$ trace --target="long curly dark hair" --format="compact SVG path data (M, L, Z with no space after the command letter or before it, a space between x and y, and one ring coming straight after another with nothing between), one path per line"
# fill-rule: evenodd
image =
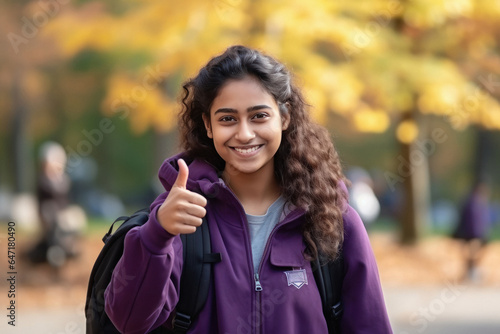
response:
M180 116L181 144L189 156L204 159L222 172L225 162L218 154L211 139L207 135L202 114L210 120L210 107L222 86L230 79L242 79L247 76L256 77L261 84L275 99L281 114L289 113L290 121L288 128L283 131L281 144L274 158L275 174L285 199L294 205L306 210L306 223L303 227L303 236L308 246L306 256L314 260L320 253L322 260L336 259L343 241L343 220L342 215L347 196L339 184L345 180L338 155L326 129L314 123L310 118L307 105L300 91L293 83L291 75L284 65L274 59L258 51L242 46L232 46L222 54L210 60L206 66L202 68L197 76L187 81L183 86L182 109Z

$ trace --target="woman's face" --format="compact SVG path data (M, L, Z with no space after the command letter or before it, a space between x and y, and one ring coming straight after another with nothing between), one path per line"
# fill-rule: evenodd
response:
M265 90L254 77L246 77L239 80L231 80L225 83L214 100L210 112L210 120L204 117L205 124L208 136L213 139L217 152L226 163L226 173L230 167L232 172L238 172L250 174L265 170L274 173L274 165L273 158L280 145L283 131L288 125L289 118L280 116L279 109L274 97Z

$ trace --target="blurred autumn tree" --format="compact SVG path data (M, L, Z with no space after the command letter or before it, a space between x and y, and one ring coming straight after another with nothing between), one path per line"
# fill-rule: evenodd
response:
M397 1L369 0L347 1L314 0L310 1L216 0L186 0L181 2L155 0L143 1L80 1L73 5L52 0L60 6L42 30L40 40L53 41L58 49L53 58L67 63L87 57L106 59L99 68L93 68L95 85L85 88L104 93L99 105L105 117L113 117L128 121L132 130L138 134L153 128L158 134L171 132L175 127L178 95L181 81L194 74L211 56L219 53L232 44L243 44L262 49L282 60L294 71L311 104L314 119L328 126L333 113L344 116L360 132L383 133L394 123L402 152L394 161L394 171L384 173L390 189L403 188L405 206L401 221L401 240L407 244L415 241L428 211L429 183L427 160L436 146L446 140L447 133L426 127L425 115L433 114L447 119L454 128L461 129L473 123L489 129L500 129L499 84L496 76L500 73L498 46L500 22L500 3L494 0L406 0ZM83 110L89 101L88 92L73 100ZM59 88L64 89L71 79L60 77ZM36 7L37 1L26 6Z
M37 63L38 57L17 57L15 53L9 52L11 49L8 38L2 38L0 42L1 51L0 56L0 116L2 120L0 123L0 131L1 135L3 156L10 156L9 162L17 170L26 163L26 123L28 104L31 100L27 96L34 98L33 90L33 85L29 85L26 76L32 74L31 69ZM7 32L14 29L15 25L14 18L21 16L22 10L28 1L21 1L11 5L9 12L2 10L0 12L0 31L5 32L2 36L7 37ZM27 180L24 180L18 173L13 183L16 191L25 191ZM6 167L7 159L2 159L2 171L5 171Z

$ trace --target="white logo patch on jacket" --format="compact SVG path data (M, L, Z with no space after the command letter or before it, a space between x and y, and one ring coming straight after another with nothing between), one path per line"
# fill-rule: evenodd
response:
M303 285L308 284L307 274L305 269L295 269L291 271L285 271L284 274L285 272L287 278L288 286L292 285L296 287L298 289L300 289Z

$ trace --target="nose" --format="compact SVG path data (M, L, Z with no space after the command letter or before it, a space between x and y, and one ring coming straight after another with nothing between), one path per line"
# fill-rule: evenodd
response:
M248 122L244 121L243 121L239 123L238 129L235 138L239 141L243 143L246 143L250 141L255 138L255 133L251 126Z

